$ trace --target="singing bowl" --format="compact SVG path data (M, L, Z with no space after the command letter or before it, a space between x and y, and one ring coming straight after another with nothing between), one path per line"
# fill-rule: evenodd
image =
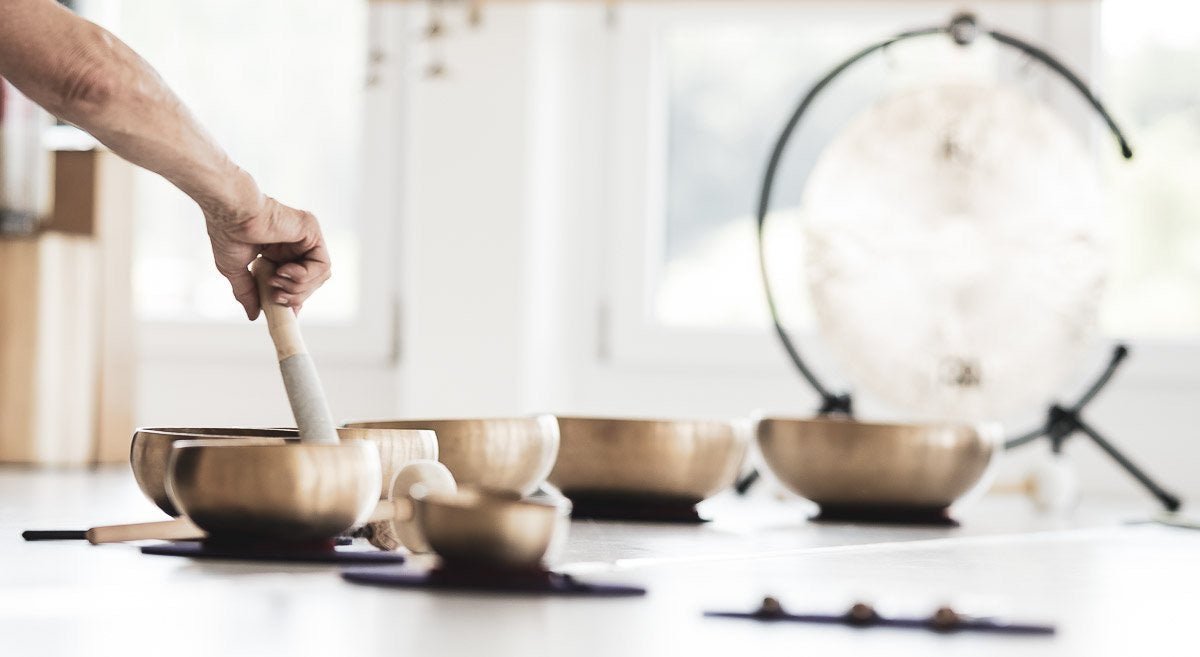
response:
M523 496L532 493L546 478L554 464L559 448L558 424L552 415L515 418L415 420L392 420L348 423L346 427L374 429L429 429L437 434L441 462L445 464L460 485L510 492Z
M403 547L414 553L429 553L431 549L419 527L415 523L411 513L397 512L397 507L411 503L411 493L418 485L422 491L434 493L453 493L457 491L457 484L445 464L430 460L416 460L403 467L391 480L387 503L392 507L391 513L370 523L364 533L369 543L382 550L392 551Z
M369 441L354 440L333 444L285 441L274 438L238 440L216 439L181 440L175 443L169 462L165 489L173 505L210 536L278 541L307 541L331 538L366 522L378 502L382 483L379 450Z
M296 429L228 428L202 428L143 428L136 431L131 442L130 463L135 479L141 491L162 510L170 516L179 516L180 512L169 499L165 485L167 469L172 447L177 441L201 438L215 440L233 440L251 438L278 438L299 439ZM407 463L416 459L436 460L438 456L437 438L432 431L418 430L394 430L338 429L339 437L344 440L366 440L376 445L380 453L384 484L380 491L380 500L388 495L387 482Z
M281 429L239 428L155 428L137 428L131 441L130 464L136 482L140 490L163 511L174 518L181 513L171 502L166 491L166 475L172 448L177 441L204 438L218 440L248 438L280 438L299 437L295 430Z
M558 418L561 441L557 460L548 480L570 497L606 498L674 502L695 504L734 484L746 454L750 436L748 423L734 421L666 420L567 417Z
M561 524L559 508L555 504L519 499L515 494L467 488L451 493L414 493L413 498L416 523L432 550L446 563L514 570L539 568L551 547Z
M842 419L823 419L765 418L757 421L756 436L764 461L772 473L791 491L816 503L825 511L829 508L888 510L943 510L978 484L999 450L999 428L993 425L939 424L881 424Z
M362 440L374 444L380 454L382 478L382 485L378 499L386 499L391 491L390 482L404 466L416 460L424 460L437 461L439 456L439 443L434 431L422 429L385 429L337 428L339 438L344 441Z

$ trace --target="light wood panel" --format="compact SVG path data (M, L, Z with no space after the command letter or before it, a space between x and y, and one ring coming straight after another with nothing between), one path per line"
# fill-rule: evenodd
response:
M30 238L0 239L0 462L66 465L126 461L132 428L134 348L131 281L130 166L104 150L56 153L56 211L45 223L45 232Z
M132 270L133 250L132 199L133 167L108 151L93 152L94 171L93 178L95 191L93 213L98 254L98 297L104 301L99 308L97 408L93 460L102 463L127 463L134 422L135 336L136 329L133 314Z
M97 301L93 292L96 246L86 237L46 234L30 239L0 241L0 318L0 460L11 462L74 465L89 463L92 459L96 393L97 343L95 339Z
M0 239L0 347L0 461L29 461L33 459L32 441L34 418L32 411L35 394L34 376L35 370L38 315L37 290L40 265L36 239Z

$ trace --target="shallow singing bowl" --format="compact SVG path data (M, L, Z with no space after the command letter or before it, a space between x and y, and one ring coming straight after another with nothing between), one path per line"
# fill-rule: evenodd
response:
M535 569L540 567L554 541L559 522L559 508L554 504L520 499L514 494L465 488L453 493L416 493L413 498L416 523L431 548L445 563L513 570Z
M750 432L744 421L665 420L566 417L559 416L561 442L557 460L548 480L569 496L674 502L695 504L733 485L746 454Z
M991 425L941 424L879 424L840 419L822 419L765 418L758 421L756 428L757 439L764 461L774 475L790 490L818 504L822 509L923 510L943 510L973 488L987 471L999 447L999 428Z
M207 439L176 441L169 461L166 488L173 505L212 537L282 541L307 541L331 538L366 522L378 502L382 483L379 452L374 444L359 439L333 444L248 438L243 440Z
M172 447L176 441L194 439L231 440L251 438L282 438L299 440L296 429L278 428L207 428L144 428L136 430L131 443L130 463L136 481L141 491L168 515L179 516L180 512L169 499L165 485L167 467ZM390 480L405 464L418 459L437 460L439 455L436 434L427 430L385 429L361 429L339 428L338 435L341 440L366 440L376 445L380 453L383 481L380 492L380 499L387 498Z
M352 428L389 429L428 429L436 432L440 451L439 460L450 470L458 484L526 495L532 493L546 478L554 464L559 448L558 424L552 415L516 418L415 420L397 420L358 422L346 424Z

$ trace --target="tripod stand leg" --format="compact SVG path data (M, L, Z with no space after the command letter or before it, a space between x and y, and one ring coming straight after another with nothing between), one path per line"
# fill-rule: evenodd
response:
M761 476L761 475L757 469L750 471L746 476L736 482L734 488L738 495L745 495Z
M1169 512L1177 511L1181 506L1181 500L1162 488L1096 431L1080 418L1076 422L1079 429L1090 438L1105 452L1158 499Z

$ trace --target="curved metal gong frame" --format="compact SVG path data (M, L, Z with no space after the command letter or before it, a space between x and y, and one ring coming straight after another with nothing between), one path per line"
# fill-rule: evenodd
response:
M790 140L804 115L820 93L837 77L859 61L876 52L902 41L932 35L950 35L957 44L964 46L973 42L979 32L974 15L959 14L954 16L948 25L906 31L862 49L839 64L812 86L793 112L776 141L768 162L759 198L757 213L757 240L761 276L772 321L777 335L792 362L805 380L821 396L820 414L842 413L848 415L853 415L853 403L850 393L835 393L825 386L802 357L795 341L782 324L767 270L764 233L777 171ZM1131 158L1133 153L1124 135L1100 101L1076 75L1056 59L1040 48L998 31L986 31L988 35L999 42L1015 48L1041 62L1067 80L1088 102L1103 119L1115 137L1124 158Z
M768 273L765 248L765 228L777 171L790 140L808 109L823 90L841 74L861 60L894 44L911 39L933 35L948 35L961 47L974 42L980 31L974 15L967 13L955 14L947 25L906 31L862 49L837 65L811 87L791 115L775 143L768 162L759 197L756 219L757 242L761 279L765 290L768 308L776 334L792 362L802 377L820 397L819 415L842 414L853 417L853 398L849 392L835 393L823 383L802 357L796 343L782 323ZM1153 494L1168 509L1174 511L1181 506L1180 500L1161 488L1083 420L1080 414L1083 408L1109 380L1128 352L1126 345L1117 345L1108 366L1076 404L1068 407L1054 404L1044 425L1006 442L1006 449L1015 448L1043 436L1050 437L1053 451L1058 452L1067 438L1077 432L1084 433ZM1015 49L1038 61L1067 81L1099 115L1114 137L1124 159L1132 159L1133 152L1126 138L1102 103L1080 78L1061 62L1044 50L1009 34L994 30L982 32L1000 43ZM752 473L737 485L738 492L745 492L758 476Z

